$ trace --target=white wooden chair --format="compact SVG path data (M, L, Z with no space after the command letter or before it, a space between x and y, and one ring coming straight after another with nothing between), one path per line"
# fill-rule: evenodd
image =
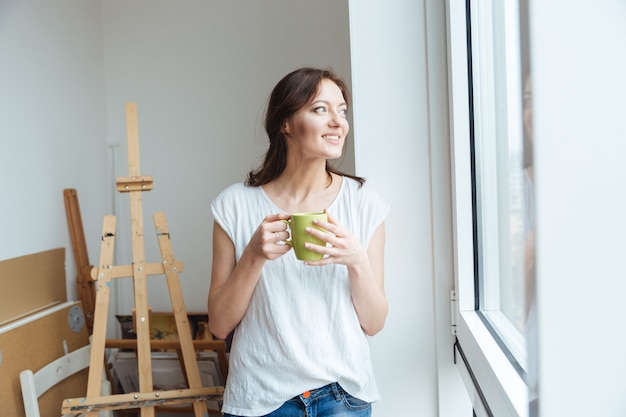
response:
M72 375L90 366L91 345L89 344L49 363L34 373L30 370L25 370L20 373L20 379L23 399L26 417L40 417L39 405L38 400L40 396L53 386ZM111 386L103 372L103 377L101 395L111 395ZM99 417L114 417L111 410L99 411ZM59 415L61 415L61 404L59 404ZM64 416L72 416L67 414Z

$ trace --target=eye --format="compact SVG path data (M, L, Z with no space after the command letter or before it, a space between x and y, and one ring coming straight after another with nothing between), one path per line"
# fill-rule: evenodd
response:
M323 114L327 112L327 110L325 106L318 106L314 108L313 111L319 114Z
M347 108L343 108L339 110L339 115L340 113L343 117L347 117L348 111L348 109Z

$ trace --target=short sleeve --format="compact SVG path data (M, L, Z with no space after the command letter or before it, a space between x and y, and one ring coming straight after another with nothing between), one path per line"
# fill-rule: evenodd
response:
M233 184L222 191L211 203L211 211L214 219L226 233L232 241L235 241L235 222L238 206L237 201L238 197L241 193L241 188L244 184Z

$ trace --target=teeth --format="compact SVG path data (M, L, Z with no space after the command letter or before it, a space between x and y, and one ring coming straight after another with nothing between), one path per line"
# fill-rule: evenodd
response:
M327 139L331 139L338 140L339 138L339 136L335 135L324 135L326 136L322 136Z

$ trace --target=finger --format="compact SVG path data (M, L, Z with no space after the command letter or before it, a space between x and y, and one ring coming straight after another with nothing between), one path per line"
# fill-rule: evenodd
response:
M326 230L327 231L336 235L344 235L344 228L336 219L329 216L328 221L324 221L316 219L313 220L313 224Z
M305 248L309 250L323 255L330 256L335 253L337 253L333 251L336 250L331 246L318 245L313 243L307 242L304 245Z
M273 234L273 232L283 231L287 230L287 225L281 220L286 220L285 216L288 220L289 216L287 215L278 213L276 214L268 215L262 222L259 227L260 232L263 233L263 237L266 238L268 234Z
M328 227L332 227L333 229L333 233L340 235L338 234L345 235L344 230L345 230L344 226L340 223L336 217L332 216L325 210L325 211L327 215L327 220L326 224Z
M318 229L314 227L308 227L304 229L307 233L314 237L322 240L326 242L328 242L328 241L332 235L326 231L323 231Z
M268 249L267 254L267 258L271 260L272 260L276 259L285 254L290 250L291 250L291 246L284 244L274 244Z
M315 237L329 243L333 244L333 242L336 242L336 236L340 236L341 230L337 228L333 227L329 224L319 224L318 226L325 230L320 230L315 227L309 227L305 229L306 232Z
M271 214L265 217L264 221L270 223L271 223L283 220L287 220L289 219L289 215L287 214L281 213L277 213L275 214Z
M281 244L290 237L290 234L286 231L282 230L284 231L277 231L273 232L275 243L281 243Z
M328 221L331 223L335 224L339 224L336 218L329 213L327 209L324 209L324 211L327 215Z
M336 262L336 258L335 260L331 255L325 254L328 256L325 256L321 259L317 260L313 260L304 262L306 264L304 265L317 266L322 266L332 264Z
M291 246L283 243L276 245L274 245L274 252L281 256L290 251L291 250Z
M281 220L279 220L272 223L272 227L271 227L273 231L282 232L286 232L289 228L288 224L285 222Z

